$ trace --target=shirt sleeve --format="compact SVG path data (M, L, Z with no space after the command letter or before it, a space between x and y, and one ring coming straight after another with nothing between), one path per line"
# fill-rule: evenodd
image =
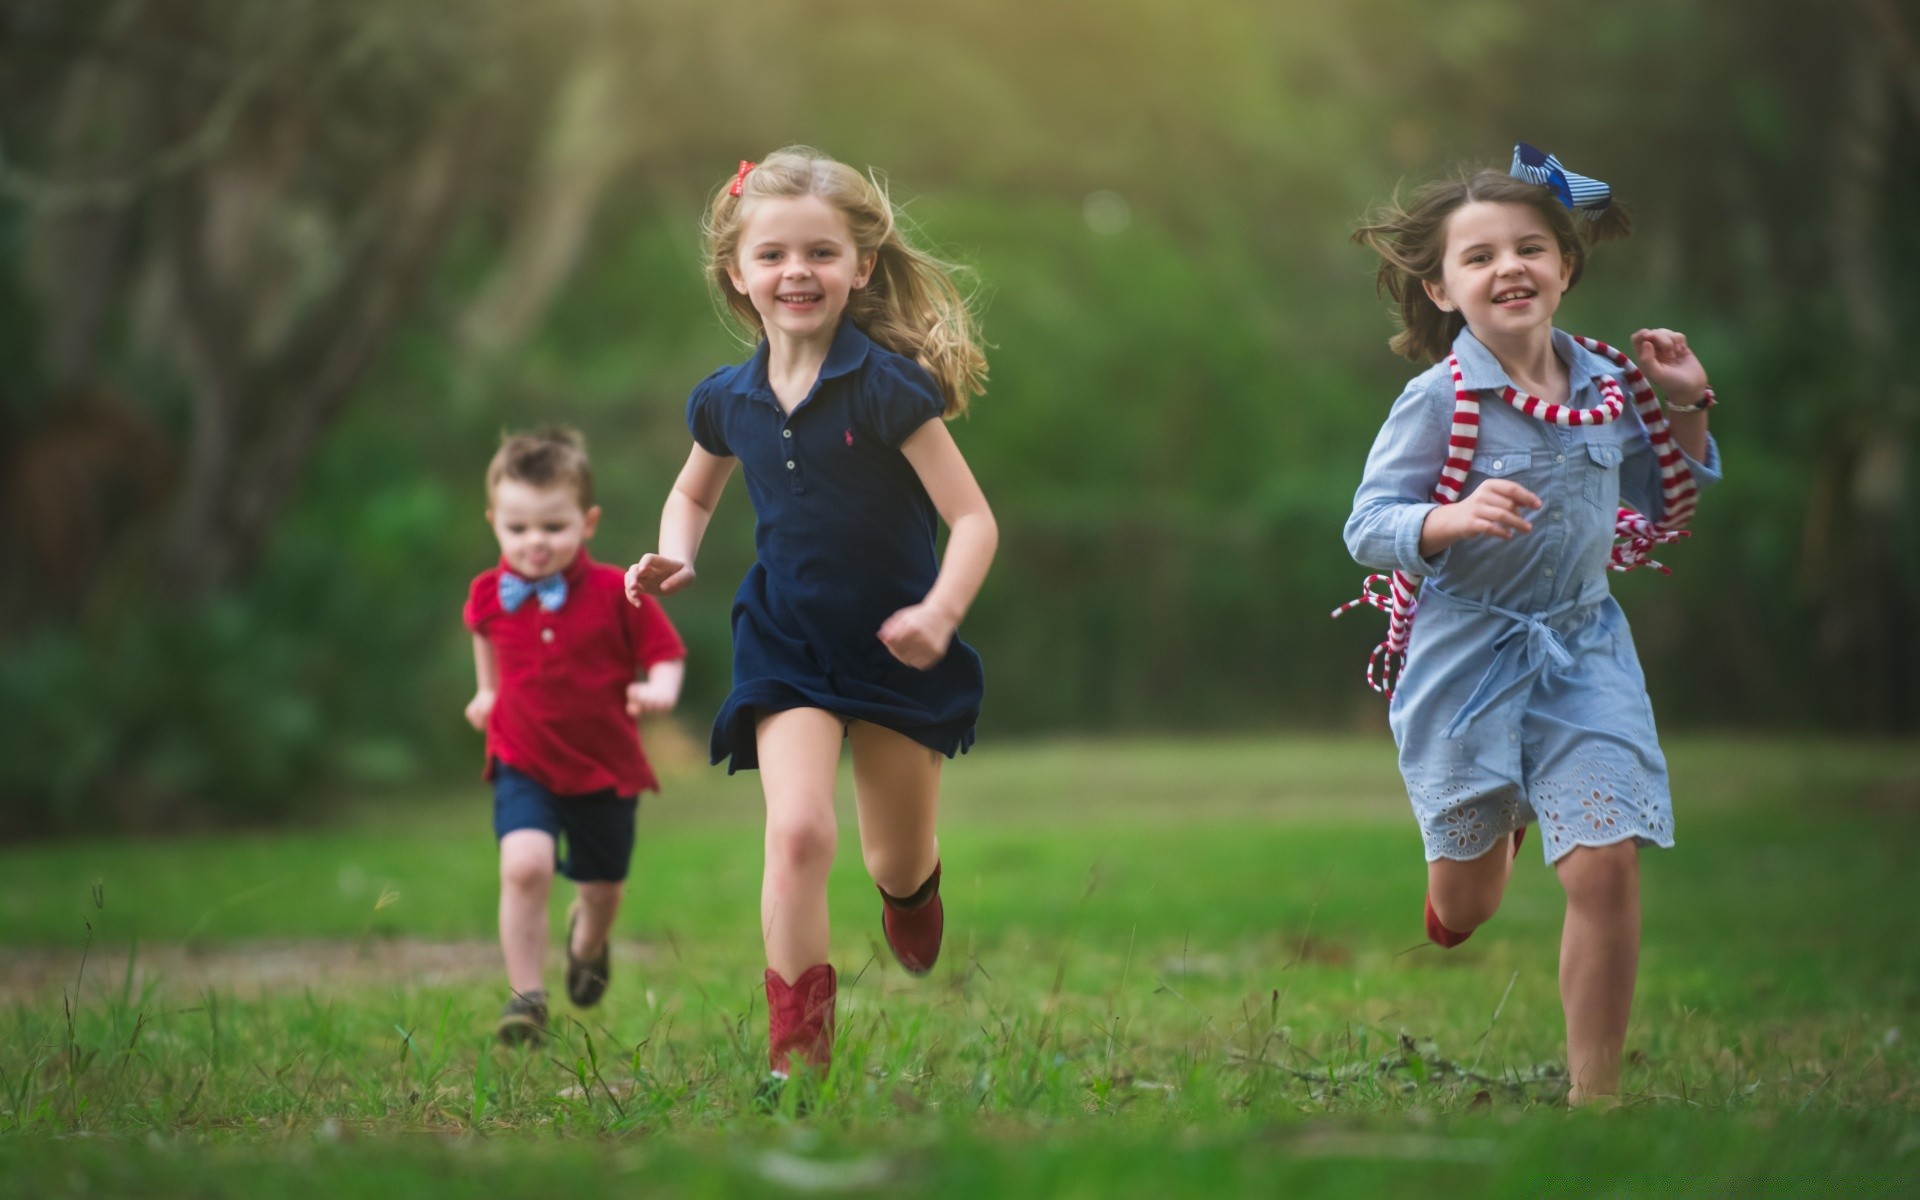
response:
M686 649L676 630L660 605L650 596L643 596L641 605L623 604L626 609L630 643L634 648L636 665L647 670L660 663L680 660L686 658Z
M702 449L718 457L733 457L732 452L725 441L721 409L724 401L722 390L717 384L721 372L705 379L694 388L689 398L686 417L689 430L694 442Z
M1657 523L1665 517L1658 457L1635 408L1634 418L1640 434L1625 441L1620 472L1620 493L1622 502ZM1720 457L1715 440L1709 432L1706 462L1697 461L1680 449L1677 441L1672 444L1691 473L1696 489L1703 491L1721 480Z
M1449 552L1446 548L1425 559L1417 553L1421 531L1428 514L1438 506L1432 497L1446 458L1452 419L1452 393L1450 384L1442 397L1432 384L1439 376L1431 372L1414 379L1395 402L1370 451L1343 537L1354 560L1375 570L1395 570L1419 577L1433 574L1444 564Z
M475 578L470 585L469 595L463 607L463 620L468 629L476 633L483 633L485 624L499 612L497 571L490 570Z
M863 434L890 448L896 448L928 421L941 417L945 410L945 400L930 374L917 363L896 355L876 355L870 357L856 401L855 416Z

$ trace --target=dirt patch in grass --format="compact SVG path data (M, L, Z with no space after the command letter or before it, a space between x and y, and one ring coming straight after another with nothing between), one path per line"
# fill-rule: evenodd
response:
M34 1001L78 992L90 998L118 995L132 972L131 993L136 996L150 986L155 992L192 995L210 990L245 998L276 992L390 985L397 988L503 981L505 973L497 943L490 941L438 941L393 937L344 941L279 939L209 945L163 944L139 946L130 963L126 946L94 947L83 956L79 950L22 948L0 950L0 1004ZM615 962L649 961L657 957L657 948L643 943L615 941ZM550 955L555 977L559 967L557 951Z

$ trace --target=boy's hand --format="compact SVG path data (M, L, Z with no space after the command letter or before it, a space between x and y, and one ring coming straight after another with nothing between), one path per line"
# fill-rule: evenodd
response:
M677 689L653 682L637 681L627 686L626 707L629 716L637 720L645 714L669 712L677 702Z
M489 717L495 703L496 694L493 690L483 689L477 692L465 709L465 716L471 726L477 730L484 731Z
M1641 329L1632 336L1635 357L1646 375L1673 404L1690 405L1700 400L1708 384L1707 371L1690 349L1683 334L1667 329Z
M639 605L641 595L659 595L672 594L690 585L696 577L692 565L649 552L627 570L626 577L626 592L631 603Z
M946 614L922 602L899 610L885 620L877 635L892 655L902 663L923 671L931 668L944 658L958 624Z

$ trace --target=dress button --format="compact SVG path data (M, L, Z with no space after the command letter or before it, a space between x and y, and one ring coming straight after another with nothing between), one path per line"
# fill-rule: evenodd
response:
M1492 464L1492 468L1497 471L1504 468L1504 460L1495 460Z
M1544 569L1543 573L1545 577L1550 578L1554 577L1556 571L1550 567Z
M543 643L549 643L553 642L555 635L554 630L550 627L542 630L540 635Z
M1554 461L1558 464L1564 463L1565 459L1564 454L1556 454Z
M792 434L790 429L783 429L782 434L783 438L791 438Z
M786 463L786 467L790 470L795 469L796 465L795 461L789 459Z

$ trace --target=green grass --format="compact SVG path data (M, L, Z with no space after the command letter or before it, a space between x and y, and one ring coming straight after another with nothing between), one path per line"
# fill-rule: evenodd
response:
M681 767L646 805L609 1000L590 1014L561 1011L563 1036L542 1054L510 1053L487 1040L504 989L490 941L496 892L486 793L476 781L436 794L357 798L313 831L15 847L0 859L0 1177L33 1181L23 1194L498 1194L881 1192L1114 1196L1293 1190L1362 1195L1413 1185L1423 1194L1529 1194L1609 1180L1621 1191L1804 1195L1811 1180L1846 1177L1865 1195L1920 1187L1920 879L1920 750L1886 743L1688 742L1672 746L1680 845L1644 858L1645 948L1622 1111L1602 1116L1564 1111L1555 963L1562 899L1531 843L1502 914L1463 948L1443 955L1419 937L1420 847L1383 740L1080 741L987 749L951 768L943 826L949 942L934 976L912 981L886 955L846 806L832 898L843 990L835 1070L809 1086L810 1116L753 1114L766 1037L757 934L758 780Z

